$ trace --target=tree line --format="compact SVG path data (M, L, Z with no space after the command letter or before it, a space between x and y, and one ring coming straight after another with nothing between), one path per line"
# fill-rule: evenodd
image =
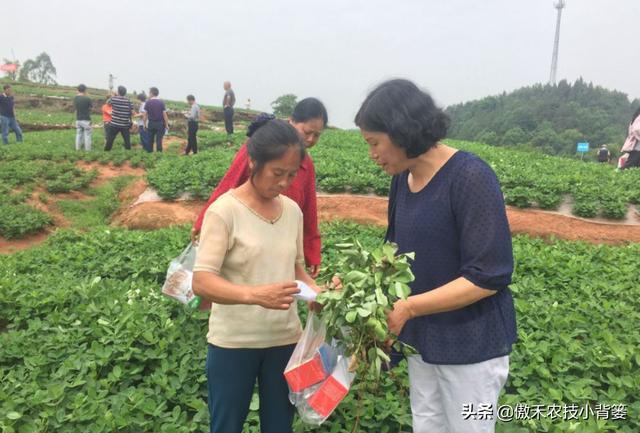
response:
M28 59L22 64L16 59L12 60L5 58L3 59L5 64L13 64L17 65L17 69L14 71L10 71L6 72L7 77L15 81L15 80L46 85L53 85L57 84L55 77L57 73L55 66L54 66L50 57L46 52L43 52L33 59Z
M479 100L450 106L446 110L453 120L449 136L452 138L476 141L498 146L514 146L538 149L545 153L555 155L575 155L577 142L589 142L591 150L605 143L615 154L626 138L628 125L632 114L640 104L640 100L630 101L627 94L597 86L580 78L572 84L563 79L555 85L537 84L499 95L486 97Z

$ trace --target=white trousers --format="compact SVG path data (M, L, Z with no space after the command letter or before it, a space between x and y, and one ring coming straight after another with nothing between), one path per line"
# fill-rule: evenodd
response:
M76 150L83 150L90 151L92 146L92 129L90 121L80 120L76 120L76 127L77 128L76 135L76 141L75 146Z
M439 365L425 363L418 354L408 357L408 366L410 385L410 398L413 420L413 433L494 433L498 397L507 379L509 368L509 355L474 364L460 365ZM490 419L474 419L470 415L469 404L473 405L473 411L478 411L482 404L485 408L491 404L492 416L475 418L492 418Z

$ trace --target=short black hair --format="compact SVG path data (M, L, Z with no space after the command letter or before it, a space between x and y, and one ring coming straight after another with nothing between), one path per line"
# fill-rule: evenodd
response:
M413 82L403 79L394 79L382 83L369 93L359 110L355 118L355 124L362 129L371 132L380 132L388 134L392 142L397 146L405 149L408 158L414 158L426 152L446 136L450 121L448 116L440 108L436 107L432 97L426 92L417 87Z
M126 87L122 86L118 86L117 93L118 91L118 95L123 96L125 96L127 92L127 91Z
M6 83L3 87L3 90L6 90L11 88L11 85L7 84Z
M150 95L153 96L157 96L159 95L159 91L157 87L151 87L149 90Z
M328 122L328 116L327 111L323 103L318 98L309 97L298 102L294 108L291 118L295 123L306 122L313 119L320 118L323 120L323 126L326 126Z
M632 124L639 115L640 117L640 107L638 107L638 108L635 112L631 120L631 122Z
M86 85L82 84L79 84L77 88L78 92L82 93L86 92L87 88Z
M252 178L261 171L267 162L281 158L291 147L296 148L299 152L301 162L305 155L305 146L295 128L285 121L277 119L265 120L262 125L256 125L257 127L247 143L247 150L250 157L256 164L251 175Z
M145 93L143 92L137 95L137 99L142 102L145 102L147 99L147 97Z
M187 95L186 99L189 101L195 101L195 99L194 95L190 94L188 95Z

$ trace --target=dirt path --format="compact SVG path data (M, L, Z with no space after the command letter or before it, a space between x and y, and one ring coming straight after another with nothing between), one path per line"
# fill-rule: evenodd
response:
M111 164L104 164L93 162L79 161L75 163L77 167L87 171L94 169L98 170L98 175L91 184L90 187L96 187L101 186L110 181L116 177L131 175L137 177L141 177L145 175L147 171L143 168L137 167L132 167L127 163L120 166L115 166Z
M553 237L575 241L580 240L596 244L620 244L628 242L640 242L640 224L623 224L595 222L554 212L548 212L537 210L526 210L507 206L507 214L512 234L527 234L531 236L549 238ZM319 219L323 221L343 218L353 220L360 223L387 226L387 198L340 195L320 195L318 199L318 209Z
M569 240L579 240L597 244L622 244L631 242L640 243L640 219L636 218L621 225L611 222L591 221L555 212L549 212L538 210L524 210L507 206L507 213L512 233L547 238L554 237ZM173 225L192 224L205 204L201 201L190 201L182 200L173 202L153 201L136 202L141 195L149 193L144 179L139 179L120 192L121 208L112 219L112 224L133 229L152 230ZM318 215L320 221L329 221L339 219L347 219L363 224L371 224L385 227L387 222L387 199L373 196L331 195L320 194L318 198ZM144 170L127 166L115 167L92 163L77 163L84 169L95 168L101 173L91 186L100 185L114 177L129 174L142 177ZM38 234L21 240L11 241L0 238L0 254L27 248L42 242L48 237L48 232ZM66 226L63 217L54 215L56 226ZM76 193L79 200L83 199L82 193ZM181 146L185 144L177 139Z
M51 233L51 230L47 229L46 231L42 232L19 239L14 239L10 240L0 236L0 254L9 254L30 248L39 245L45 241Z
M174 153L183 154L186 148L187 140L183 138L175 136L166 136L163 141L163 146L170 152Z
M629 242L640 242L640 224L622 224L593 222L570 216L536 210L524 210L507 206L507 213L512 233L548 238L555 237L568 240L580 240L596 244L621 244ZM205 203L197 201L157 202L150 201L137 204L123 211L114 221L115 225L138 229L155 229L159 227L193 223ZM342 195L318 195L318 216L320 221L329 221L339 219L347 219L363 224L371 224L384 227L387 223L387 199L378 197Z

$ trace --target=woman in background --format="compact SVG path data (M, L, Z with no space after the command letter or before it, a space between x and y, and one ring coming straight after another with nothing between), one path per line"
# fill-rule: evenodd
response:
M621 152L629 153L629 155L622 169L637 167L640 167L640 108L638 108L631 119L628 130L628 136L621 150Z
M294 200L300 208L304 216L304 249L305 263L311 275L314 279L318 275L321 259L321 240L318 226L315 181L315 169L313 161L310 156L306 154L296 177L290 186L283 194ZM290 118L289 122L302 137L305 146L308 150L315 145L328 122L327 112L322 102L315 98L305 98L296 105ZM242 185L249 177L249 158L246 142L240 148L227 172L213 192L207 203L194 224L192 231L192 240L197 240L207 208L219 197L230 189ZM270 115L262 114L259 119L266 119ZM253 132L251 126L247 133L250 138ZM202 307L206 307L205 302Z

